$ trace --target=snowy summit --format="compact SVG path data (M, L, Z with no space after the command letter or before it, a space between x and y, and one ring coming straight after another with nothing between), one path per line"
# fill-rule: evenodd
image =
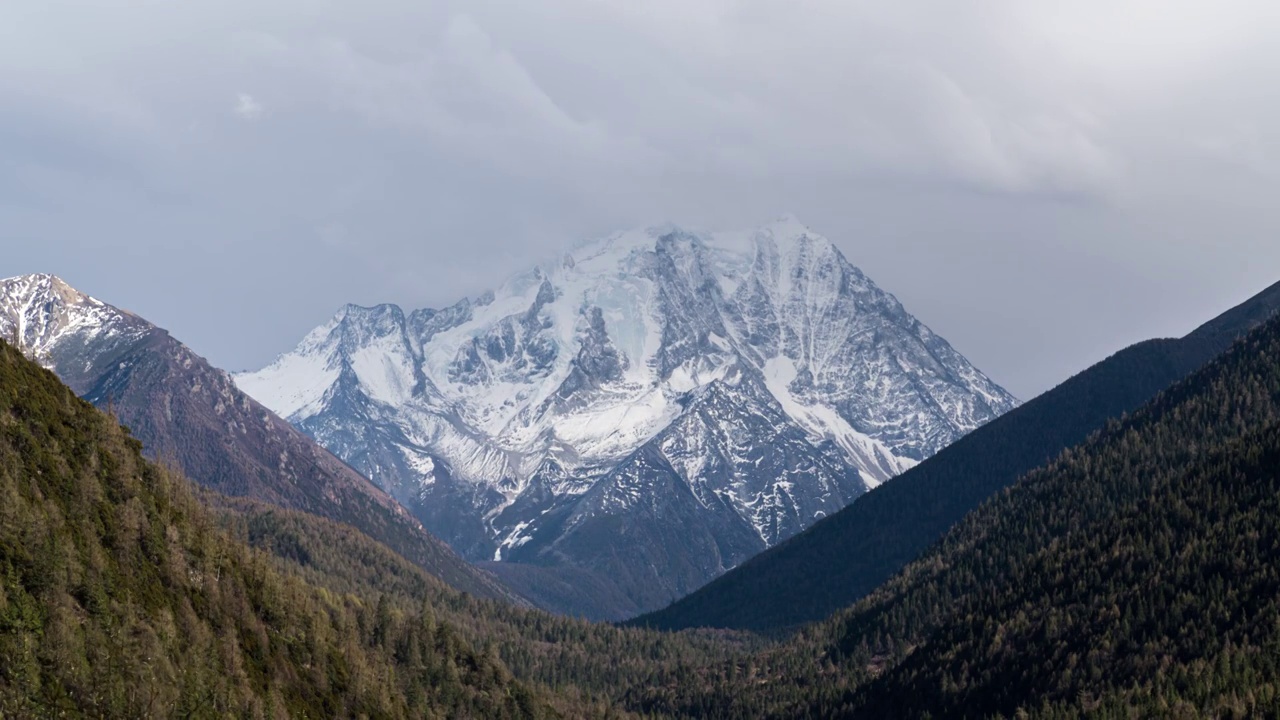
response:
M665 584L655 596L623 587L640 607L663 602L843 507L867 489L924 459L966 432L1014 407L1015 401L857 269L826 239L789 216L752 231L702 234L669 227L620 233L576 247L558 259L513 278L493 292L438 311L348 306L265 369L235 376L239 386L395 494L433 529L470 557L580 566L606 576L635 575L635 568L617 568L618 546L678 516L696 559L684 580ZM671 558L634 559L661 565Z

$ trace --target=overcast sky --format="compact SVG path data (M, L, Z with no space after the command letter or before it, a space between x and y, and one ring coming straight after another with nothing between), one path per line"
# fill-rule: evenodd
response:
M653 0L363 0L7 0L0 4L0 276L48 270L90 294L144 315L228 370L261 366L347 302L439 306L481 292L554 251L586 237L669 221L701 229L749 227L788 211L834 241L850 259L988 374L1025 400L1133 340L1181 333L1280 278L1280 3L1188 0L940 0L928 2Z

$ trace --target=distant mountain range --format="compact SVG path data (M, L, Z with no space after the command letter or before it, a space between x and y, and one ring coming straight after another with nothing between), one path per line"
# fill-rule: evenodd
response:
M1230 347L1232 342L1280 311L1279 282L1180 339L1149 339L1119 352L963 438L925 462L863 496L849 508L821 522L795 538L760 555L667 608L635 620L637 624L664 629L711 627L775 631L822 619L871 592L934 543L956 522L1027 472L1051 460L1111 421L1131 412Z
M346 522L398 552L446 582L480 596L513 600L517 597L490 574L464 561L382 490L240 390L225 373L213 367L166 332L143 319L83 294L53 275L30 275L0 280L0 337L55 373L79 395L116 415L142 443L150 456L173 465L204 486L229 495L248 497Z
M670 227L622 233L584 244L482 296L438 311L348 306L265 369L235 375L235 383L391 493L437 534L472 561L501 560L493 568L507 581L552 607L614 620L661 606L848 505L855 498L1014 407L1017 402L846 260L832 243L789 216L749 232L703 234ZM595 586L588 598L572 590Z

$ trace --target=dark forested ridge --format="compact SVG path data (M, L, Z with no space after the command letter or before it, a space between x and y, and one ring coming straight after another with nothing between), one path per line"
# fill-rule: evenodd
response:
M1050 460L1111 420L1134 410L1229 347L1232 341L1280 309L1280 282L1180 339L1156 339L1134 345L1095 365L1040 396L966 436L917 467L871 491L845 509L785 543L767 551L664 610L640 617L633 623L656 628L718 627L773 631L819 620L865 596L933 543L968 512L1025 473Z
M185 480L143 459L139 441L8 345L0 342L0 660L0 717L540 717L554 713L542 697L512 677L494 653L472 648L449 624L437 621L430 607L320 589L277 569L269 556L230 539L196 500Z
M862 601L747 663L704 668L703 690L649 689L649 708L719 717L1271 717L1280 711L1280 321L1270 321L1212 364L1176 385L1131 417L1110 423L1102 432L996 496L953 528L942 541Z
M970 517L942 544L864 605L871 610L853 613L838 622L841 652L851 657L900 653L906 648L887 633L878 648L867 631L877 625L916 645L933 624L939 627L898 666L857 695L857 705L872 713L901 716L923 710L1013 714L1020 708L1070 716L1091 707L1112 714L1252 717L1280 710L1280 405L1280 321L1273 321L1205 370L1171 389L1152 405L1026 479ZM946 607L928 598L951 597Z

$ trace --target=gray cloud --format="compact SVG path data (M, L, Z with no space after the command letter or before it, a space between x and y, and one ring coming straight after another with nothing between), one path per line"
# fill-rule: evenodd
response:
M53 270L84 289L151 317L223 367L260 365L346 301L439 305L476 292L580 237L669 220L700 227L744 227L793 210L1014 393L1028 397L1120 345L1154 334L1177 333L1280 277L1276 164L1280 149L1278 10L1269 2L941 2L910 3L551 0L542 3L295 0L122 0L20 0L0 5L0 273Z

